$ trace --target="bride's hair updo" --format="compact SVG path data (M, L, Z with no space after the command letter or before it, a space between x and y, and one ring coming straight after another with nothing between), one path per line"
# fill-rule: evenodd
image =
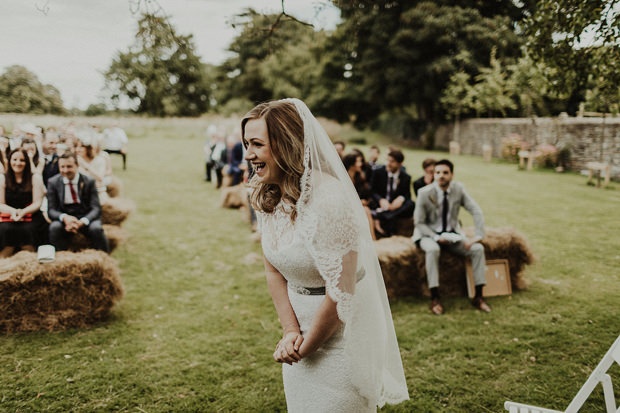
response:
M291 218L295 220L297 212L295 207L301 193L300 182L304 169L303 157L304 149L304 129L303 122L294 104L287 101L273 101L259 104L244 116L241 124L243 144L247 147L247 143L245 139L245 127L248 121L262 118L266 121L269 143L274 160L283 173L282 192L279 185L273 184L265 184L258 182L258 177L254 176L248 183L253 190L250 198L252 205L256 210L267 213L272 213L282 198L293 207Z

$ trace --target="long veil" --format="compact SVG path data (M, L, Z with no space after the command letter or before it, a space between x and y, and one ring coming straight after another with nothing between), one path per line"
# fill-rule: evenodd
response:
M350 178L345 169L326 132L304 103L298 99L284 99L295 104L304 125L304 172L301 179L301 194L296 206L298 215L296 225L300 225L305 238L304 242L325 282L328 295L337 302L338 316L344 324L345 353L351 368L353 384L370 404L381 407L386 403L396 404L409 398L402 364L383 278L370 232L366 215ZM355 270L347 274L343 270L343 262L349 258L357 260L357 265L348 265ZM319 209L319 215L307 212L311 209L316 212L316 204L327 206ZM338 205L334 209L328 205ZM321 203L328 198L330 202Z

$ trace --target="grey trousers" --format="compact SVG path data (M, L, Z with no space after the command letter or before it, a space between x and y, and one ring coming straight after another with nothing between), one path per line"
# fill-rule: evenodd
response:
M486 285L485 268L485 260L484 247L479 243L474 243L469 250L465 249L463 242L454 243L454 244L441 245L429 237L422 237L420 241L420 246L425 252L425 266L427 275L427 279L429 288L434 288L439 286L439 275L438 268L440 252L442 248L456 254L463 256L470 257L472 261L473 275L475 285Z

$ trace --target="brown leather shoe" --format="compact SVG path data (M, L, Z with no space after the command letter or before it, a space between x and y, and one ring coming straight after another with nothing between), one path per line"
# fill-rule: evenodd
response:
M472 305L476 308L484 312L488 313L492 312L490 307L482 297L475 297L472 301Z
M444 308L438 298L432 300L430 307L431 312L436 315L442 315L444 312Z

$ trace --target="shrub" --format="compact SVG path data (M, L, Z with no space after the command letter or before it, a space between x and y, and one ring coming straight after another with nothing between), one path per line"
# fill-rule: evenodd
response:
M547 168L553 168L557 165L558 157L558 151L554 145L548 144L541 144L536 146L536 161L539 166Z
M515 162L519 162L519 151L524 150L530 150L530 144L523 140L519 134L511 134L507 136L509 137L502 138L502 145L501 154L502 158Z

